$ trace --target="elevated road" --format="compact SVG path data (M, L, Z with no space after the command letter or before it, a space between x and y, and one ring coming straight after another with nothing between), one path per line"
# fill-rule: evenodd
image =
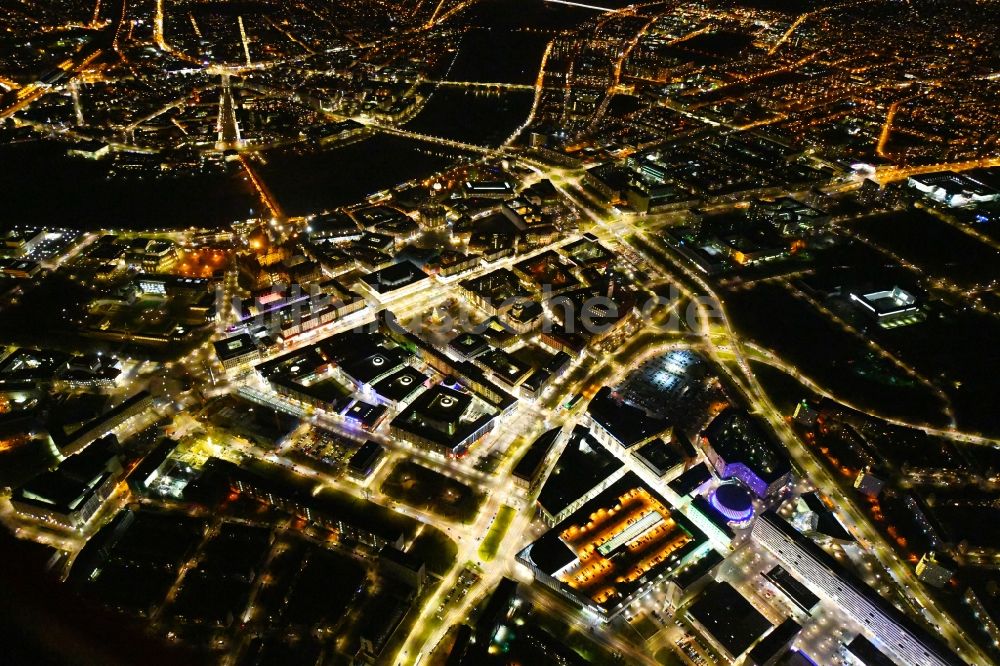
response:
M511 155L515 153L514 149L505 146L495 147L485 146L412 131L389 125L382 124L367 118L359 118L358 121L367 126L385 133L460 150L491 156L506 155Z

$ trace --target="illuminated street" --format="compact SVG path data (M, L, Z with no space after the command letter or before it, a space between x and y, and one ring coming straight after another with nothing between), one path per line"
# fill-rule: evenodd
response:
M994 3L961 0L723 3L538 0L437 0L275 3L95 0L51 4L30 0L6 6L0 74L0 476L6 664L383 665L985 666L1000 663L1000 429L996 408L1000 326L1000 58Z

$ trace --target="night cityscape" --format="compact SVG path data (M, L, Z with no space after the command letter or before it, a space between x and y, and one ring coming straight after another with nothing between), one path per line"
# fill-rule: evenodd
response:
M1000 663L1000 88L1000 3L990 0L192 0L0 0L0 665L20 666L515 666L987 666Z

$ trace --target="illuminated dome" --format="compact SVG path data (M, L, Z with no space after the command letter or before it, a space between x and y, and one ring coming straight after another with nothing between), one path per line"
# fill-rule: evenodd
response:
M736 483L729 483L718 486L710 498L711 505L728 520L732 522L745 522L751 519L754 513L751 492L741 485Z

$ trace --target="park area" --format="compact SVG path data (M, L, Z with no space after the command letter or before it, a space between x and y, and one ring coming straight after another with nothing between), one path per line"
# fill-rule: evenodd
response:
M450 477L413 462L403 461L394 468L382 485L381 491L392 499L435 514L444 518L467 523L473 521L483 501L483 496L465 484Z
M500 509L494 518L488 531L479 548L479 557L484 562L488 562L494 559L501 543L508 530L513 519L516 515L516 510L510 506L504 505Z

